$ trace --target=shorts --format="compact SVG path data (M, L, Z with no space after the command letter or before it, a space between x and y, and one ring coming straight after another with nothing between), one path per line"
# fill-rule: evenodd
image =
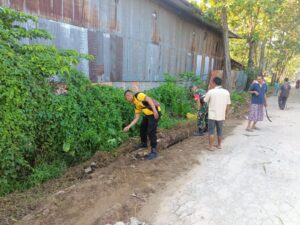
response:
M208 129L209 135L214 135L215 133L215 129L217 130L217 134L218 136L222 136L223 121L210 120L209 118L208 123Z

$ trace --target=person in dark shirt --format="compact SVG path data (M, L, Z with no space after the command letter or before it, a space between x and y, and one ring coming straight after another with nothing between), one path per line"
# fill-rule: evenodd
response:
M260 76L258 76L255 82L253 82L249 89L249 93L251 94L251 102L250 111L248 117L248 125L246 129L247 131L251 132L256 129L258 129L256 125L258 121L263 121L263 114L264 116L263 109L264 105L267 106L266 97L267 90L267 86L265 82L264 83L263 78L260 74Z
M291 85L289 84L289 80L290 79L286 78L285 77L284 84L280 86L279 94L278 99L279 108L282 110L284 110L286 105L287 100L289 96L291 88Z

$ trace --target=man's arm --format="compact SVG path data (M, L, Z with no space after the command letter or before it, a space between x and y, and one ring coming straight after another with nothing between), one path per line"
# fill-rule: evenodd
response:
M140 113L136 113L135 116L134 120L126 127L122 130L125 132L128 132L130 128L131 128L138 122L140 117Z
M225 118L227 119L229 114L230 108L230 104L227 104L225 114Z
M248 92L251 94L255 94L257 97L259 94L256 90L255 92L254 85L252 84L249 89Z
M156 119L160 118L159 117L159 115L155 106L152 99L150 97L146 96L145 99L146 102L148 102L153 112L155 120Z
M230 93L228 91L228 99L225 112L226 114L225 113L226 119L228 117L230 109L231 101Z
M205 96L204 98L204 102L207 103L209 103L210 99L210 91L208 91Z
M201 107L201 103L200 98L196 100L197 107L197 111L200 111Z

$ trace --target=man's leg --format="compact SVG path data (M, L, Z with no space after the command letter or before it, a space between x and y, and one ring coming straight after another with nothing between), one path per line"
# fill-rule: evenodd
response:
M199 121L198 128L199 136L203 136L205 131L205 125L206 127L205 122L205 115L202 111L199 115Z
M284 110L286 106L287 98L288 97L282 97L282 109Z
M203 136L203 132L201 128L201 114L202 113L198 112L197 119L197 130L194 134L194 136Z
M153 159L157 157L157 136L156 134L157 130L158 120L155 119L154 116L149 116L148 119L148 128L147 132L150 140L151 147L151 151L147 158L149 160Z
M248 123L246 130L249 131L253 131L251 130L253 125L253 121L249 120Z
M284 109L283 106L283 97L279 96L278 100L279 102L279 107L282 111Z
M147 147L147 136L148 122L148 118L145 116L144 116L141 123L140 128L140 134L141 142L140 147Z
M222 147L222 135L223 125L223 121L216 121L217 134L218 138L218 145L216 147L219 149L223 148Z
M253 121L252 129L259 129L256 127L257 121Z
M209 150L213 150L214 141L215 125L215 121L213 120L208 120L208 124L209 138Z

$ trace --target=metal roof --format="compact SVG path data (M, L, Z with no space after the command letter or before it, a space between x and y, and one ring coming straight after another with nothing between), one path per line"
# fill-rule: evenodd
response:
M174 12L179 16L183 16L184 18L192 20L196 23L202 26L206 27L211 30L214 31L219 34L222 34L222 26L219 24L204 19L203 14L200 10L187 1L185 0L156 0L159 4L170 10ZM239 36L230 31L229 32L229 38L240 38Z

